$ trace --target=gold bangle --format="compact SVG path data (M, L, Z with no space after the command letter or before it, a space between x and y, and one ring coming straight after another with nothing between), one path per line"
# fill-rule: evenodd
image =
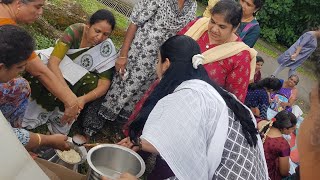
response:
M38 144L40 147L42 139L41 138L40 134L37 133L36 135L38 136Z
M96 100L98 97L97 93L93 90L91 91L95 94Z
M73 105L69 106L65 106L68 108L73 108L74 107L78 104L77 100Z
M117 58L126 59L128 58L125 56L121 56Z

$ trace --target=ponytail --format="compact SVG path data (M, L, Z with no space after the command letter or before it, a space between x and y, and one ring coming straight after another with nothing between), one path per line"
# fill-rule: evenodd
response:
M282 84L280 80L276 78L270 77L266 77L268 78L265 78L257 82L258 83L253 83L249 84L248 89L251 90L262 89L264 88L269 89L275 91L277 91L281 89L282 88Z
M273 119L267 123L259 130L259 134L264 137L262 137L262 142L264 143L267 137L267 135L271 128L273 124L276 120L275 118L271 118Z
M274 118L272 118L270 122L269 122L265 125L259 130L260 135L264 137L262 139L263 143L264 143L268 133L272 126L273 127L279 129L279 130L286 129L290 128L295 126L297 122L296 116L292 113L285 110L283 110L277 114Z

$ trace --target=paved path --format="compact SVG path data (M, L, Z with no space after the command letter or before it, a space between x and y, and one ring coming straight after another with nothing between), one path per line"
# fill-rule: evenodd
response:
M309 94L313 86L316 82L317 81L313 80L309 77L300 73L298 73L300 80L299 84L297 85L298 91L298 99L297 104L306 112L308 111L309 107ZM262 52L258 51L258 55L259 55L265 60L265 64L262 68L262 77L266 77L271 75L275 70L278 66L278 64L277 60L269 56ZM285 79L289 78L288 77L288 69L286 69L280 73L278 78ZM265 46L269 46L263 42L259 40L259 42L264 44ZM280 55L281 51L277 53Z

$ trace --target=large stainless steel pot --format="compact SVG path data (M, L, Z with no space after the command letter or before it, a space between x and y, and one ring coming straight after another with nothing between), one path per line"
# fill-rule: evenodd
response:
M145 164L142 158L135 152L125 147L113 144L101 144L93 148L88 152L87 161L90 166L88 172L87 180L100 180L102 175L103 176L113 179L117 179L121 173L127 172L134 175L138 177L142 176L145 170Z

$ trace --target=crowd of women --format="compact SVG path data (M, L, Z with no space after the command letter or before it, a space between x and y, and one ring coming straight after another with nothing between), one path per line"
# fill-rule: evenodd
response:
M299 79L294 70L307 59L317 46L317 40L320 36L320 30L307 32L287 51L277 59L280 65L272 76L261 79L261 71L264 61L253 48L260 34L260 26L255 17L262 6L262 0L242 0L238 2L231 0L209 0L207 9L202 17L195 18L196 2L192 0L163 1L149 0L141 0L134 6L124 41L119 54L109 37L116 24L116 19L110 11L102 9L94 12L86 24L80 23L70 25L56 42L55 46L47 49L34 51L34 41L27 32L18 27L16 23L33 23L42 13L45 0L0 0L0 75L0 109L12 126L22 144L29 150L45 144L61 150L69 148L66 142L67 136L74 121L80 121L83 136L88 140L103 128L107 120L123 124L123 131L126 137L117 144L136 150L150 165L147 179L268 179L277 180L289 176L290 145L283 135L289 135L296 131L297 118L292 112L292 108L297 98L297 86ZM35 128L46 123L52 136L34 133L25 130ZM280 80L275 77L286 67L290 67L288 80ZM17 75L26 69L22 77Z

